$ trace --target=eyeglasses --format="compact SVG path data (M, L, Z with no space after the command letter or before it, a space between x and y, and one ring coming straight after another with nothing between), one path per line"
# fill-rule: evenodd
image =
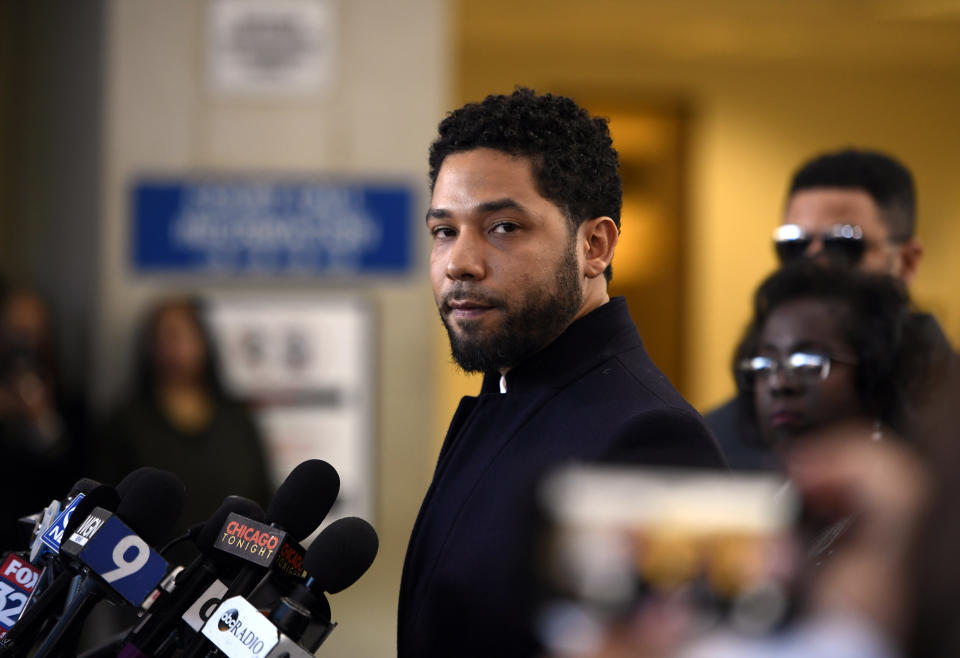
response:
M741 360L738 365L738 371L743 379L743 383L749 388L753 386L757 380L768 380L775 375L779 374L796 382L811 384L824 380L830 375L832 361L852 365L857 365L856 358L831 356L823 354L804 352L795 352L781 359L765 356L757 356Z
M868 243L864 237L860 226L848 224L835 224L820 236L823 247L823 253L831 260L851 266L858 264L863 257ZM773 236L776 253L782 265L796 261L804 257L814 238L801 227L794 224L785 224L776 229Z

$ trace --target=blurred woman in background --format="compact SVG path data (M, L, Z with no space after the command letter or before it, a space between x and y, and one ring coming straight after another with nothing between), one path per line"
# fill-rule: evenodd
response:
M803 262L777 271L761 284L754 299L754 316L736 352L735 371L741 408L759 428L763 443L775 451L804 435L838 422L859 422L871 425L875 439L892 432L909 436L912 415L935 381L938 346L931 341L911 310L909 299L902 285L893 278Z
M247 409L229 396L221 382L214 343L204 323L200 302L192 298L174 298L161 301L148 312L141 329L137 348L135 386L130 397L122 402L109 417L102 434L102 442L98 457L104 482L116 482L132 469L145 465L173 471L187 485L186 502L179 529L206 519L229 493L244 496L266 506L271 494L267 465L259 431Z

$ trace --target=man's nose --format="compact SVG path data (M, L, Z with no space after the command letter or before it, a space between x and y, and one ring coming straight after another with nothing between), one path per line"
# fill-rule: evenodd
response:
M805 256L813 258L819 257L823 254L824 248L823 240L819 237L813 237L811 240L804 253Z
M459 233L455 241L448 252L446 271L448 277L455 280L468 279L481 279L485 277L486 271L484 240L472 230L464 230Z
M820 264L831 264L830 255L824 248L824 243L821 237L817 237L812 239L804 252L804 257Z

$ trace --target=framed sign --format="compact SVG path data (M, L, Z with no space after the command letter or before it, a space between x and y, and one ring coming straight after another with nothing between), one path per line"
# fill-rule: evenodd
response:
M373 308L364 300L350 297L282 296L278 297L224 296L209 298L209 320L220 351L225 384L236 395L252 404L264 433L273 470L274 484L279 484L296 465L307 459L320 458L331 464L341 476L340 495L326 522L345 516L358 516L371 521L374 509L374 360Z
M132 260L135 271L146 274L159 273L242 275L405 275L412 270L414 244L412 221L414 193L410 186L383 183L237 179L151 179L136 180L132 190Z
M337 33L335 3L331 0L212 0L209 5L208 40L208 77L211 89L216 94L251 96L264 98L320 95L329 92L336 79Z

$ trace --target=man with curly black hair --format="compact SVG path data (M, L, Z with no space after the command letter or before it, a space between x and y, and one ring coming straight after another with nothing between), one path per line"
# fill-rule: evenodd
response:
M495 95L456 110L444 119L430 151L431 204L425 220L432 239L430 266L434 296L450 340L453 358L465 371L485 374L479 396L464 397L451 423L408 547L399 601L398 656L530 656L542 653L535 627L534 497L537 482L547 470L569 461L624 461L647 464L722 467L722 458L701 420L647 357L623 299L608 297L607 286L620 226L621 187L617 158L605 119L592 117L569 98L519 89L510 95Z

